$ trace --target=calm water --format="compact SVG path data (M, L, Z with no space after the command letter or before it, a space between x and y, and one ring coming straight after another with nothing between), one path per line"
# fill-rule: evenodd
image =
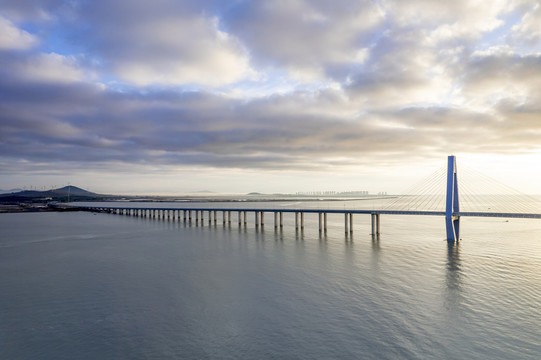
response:
M378 241L370 236L369 216L354 216L354 235L345 237L342 215L329 215L328 235L319 237L316 215L306 215L304 232L295 233L293 216L285 214L285 229L275 233L269 213L264 230L254 228L252 215L247 227L238 228L235 213L231 227L199 225L106 214L76 213L29 213L0 215L0 359L301 359L541 359L541 220L462 218L462 243L451 248L446 244L442 217L382 216L382 234Z

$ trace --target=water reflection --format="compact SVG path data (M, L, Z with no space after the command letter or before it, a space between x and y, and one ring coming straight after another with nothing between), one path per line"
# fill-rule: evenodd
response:
M377 235L373 234L371 235L372 239L372 249L375 251L379 251L380 249L380 236L378 233Z
M453 308L462 303L463 297L463 290L462 292L463 285L462 280L463 276L462 269L462 264L460 256L460 248L459 243L454 243L448 242L446 272L446 281L445 279L446 287L446 302L448 307Z
M380 244L380 238L379 234L377 235L372 234L371 237L372 245L371 268L374 272L374 274L377 274L379 270L379 263L381 254L380 251L381 251Z

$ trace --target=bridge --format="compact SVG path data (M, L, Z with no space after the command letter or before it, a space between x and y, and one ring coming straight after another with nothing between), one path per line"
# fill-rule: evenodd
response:
M210 208L180 207L168 208L146 207L98 206L88 206L80 207L84 210L153 218L193 222L203 225L206 212L209 225L217 224L219 216L224 225L233 223L231 213L236 213L239 226L247 224L247 213L254 213L255 227L264 226L266 213L272 213L274 217L274 229L284 228L283 213L293 213L295 217L295 229L304 229L304 214L317 214L320 232L327 232L327 214L344 214L345 233L353 233L353 214L371 215L371 234L378 237L380 233L380 215L403 215L440 216L445 218L446 236L448 242L457 242L460 238L460 217L484 217L541 219L541 210L533 212L527 211L505 212L487 211L491 208L480 211L461 211L460 207L456 157L452 155L448 157L446 173L445 202L443 210L422 210L416 209L419 203L433 202L432 195L425 195L433 191L433 185L424 188L425 197L419 194L409 196L418 202L414 204L403 200L408 198L408 195L398 197L396 203L401 201L407 204L401 209L394 209L390 206L380 209L365 210L347 209L342 210L332 209L306 209L250 208L222 208L214 207ZM432 181L428 183L436 183Z

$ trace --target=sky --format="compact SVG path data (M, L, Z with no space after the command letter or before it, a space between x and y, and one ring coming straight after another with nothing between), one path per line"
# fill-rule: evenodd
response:
M447 155L456 154L458 168L463 163L525 193L541 194L541 6L538 0L441 0L271 0L265 1L221 0L0 0L0 189L23 188L49 189L69 184L105 194L180 194L206 190L223 193L325 191L360 191L400 193L447 163Z

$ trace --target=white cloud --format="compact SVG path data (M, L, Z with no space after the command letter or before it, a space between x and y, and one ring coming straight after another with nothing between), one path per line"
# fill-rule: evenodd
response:
M32 47L37 44L38 40L35 36L27 32L16 27L12 22L5 18L0 16L0 50L21 50L28 49Z
M512 38L513 40L524 44L530 47L535 46L541 45L541 6L539 3L535 3L530 9L529 11L525 13L520 22L512 28Z
M156 84L194 84L202 86L218 87L236 82L252 76L247 53L236 39L219 29L218 19L201 16L186 16L172 14L163 18L144 18L134 24L126 31L118 28L113 24L109 24L107 34L102 34L105 38L100 38L101 46L100 50L107 61L111 63L115 73L125 81L141 86Z
M35 55L15 65L21 77L34 81L40 82L67 83L83 80L89 76L85 71L77 66L77 63L73 57L68 57L54 53L42 54Z
M267 1L238 3L239 12L244 15L226 18L225 22L232 33L242 40L251 53L254 63L262 67L286 68L294 78L307 82L327 80L331 78L346 78L349 72L347 68L363 62L367 58L362 52L369 46L371 35L382 23L384 19L379 7L371 1L342 1L338 2L294 0L290 1Z

